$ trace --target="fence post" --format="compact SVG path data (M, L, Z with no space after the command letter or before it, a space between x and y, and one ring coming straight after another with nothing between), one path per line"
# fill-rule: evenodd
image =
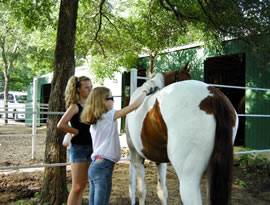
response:
M136 89L137 87L137 69L133 68L130 73L131 73L130 78L130 97Z
M32 104L33 106L32 110L33 108L32 121L32 159L35 159L35 155L36 139L36 128L37 124L36 126L37 120L37 78L33 78L33 91L32 102L33 100Z

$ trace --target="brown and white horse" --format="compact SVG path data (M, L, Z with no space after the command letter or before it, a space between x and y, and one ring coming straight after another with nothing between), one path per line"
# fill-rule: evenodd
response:
M158 170L158 179L157 192L162 204L167 204L166 171L167 165L166 163L170 162L177 174L180 183L180 193L181 199L184 205L202 205L200 186L201 177L208 167L209 180L208 191L209 204L214 205L229 205L232 182L233 146L238 126L238 119L236 111L226 96L217 89L199 81L190 80L189 69L186 64L180 71L169 72L162 74L158 73L151 79L146 82L159 87L160 90L146 98L141 106L135 111L127 115L126 122L126 130L127 140L130 151L130 184L129 189L132 204L135 204L136 176L137 176L139 201L140 205L145 204L146 188L144 181L144 160L147 159L156 162ZM137 88L131 97L131 102L142 92L144 85Z

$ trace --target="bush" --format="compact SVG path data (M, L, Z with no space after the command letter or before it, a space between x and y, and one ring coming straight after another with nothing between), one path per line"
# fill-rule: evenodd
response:
M240 157L240 167L244 174L247 179L251 176L252 173L254 173L266 175L270 176L270 163L269 161L264 154L241 154Z

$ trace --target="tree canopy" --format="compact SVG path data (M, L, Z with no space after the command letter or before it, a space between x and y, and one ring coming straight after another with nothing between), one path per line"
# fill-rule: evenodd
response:
M10 65L15 69L23 69L30 68L33 74L41 74L47 71L54 71L54 75L49 103L49 111L62 112L64 108L64 90L69 77L74 73L75 63L79 64L84 61L89 62L92 71L101 79L105 77L110 77L121 68L128 69L137 66L137 59L140 54L146 54L150 56L149 70L154 69L155 58L162 50L171 47L204 40L210 46L221 46L220 42L227 38L239 38L253 45L265 55L269 55L269 43L262 43L266 36L269 37L270 16L269 1L265 0L126 0L101 0L97 1L79 0L60 1L56 0L37 1L29 0L2 0L0 7L1 24L0 43L8 39L9 53L2 52L6 47L2 47L1 54L8 56L10 64L4 64L5 58L0 59L1 72L4 65ZM52 204L60 204L66 200L67 192L65 181L65 168L53 167L45 170L41 199L44 203L48 201ZM65 162L65 149L60 145L64 134L55 129L60 116L49 116L46 144L45 163ZM18 47L20 42L20 54Z
M2 78L5 79L5 86L9 87L10 90L25 91L32 80L33 77L39 75L53 71L53 56L56 30L51 23L45 26L35 22L44 22L43 19L38 19L27 17L29 14L26 8L36 10L31 7L27 8L27 3L23 4L19 1L10 1L6 4L1 4L0 7L1 23L0 27L1 29L0 36L1 48L0 69ZM4 89L3 85L0 89ZM23 12L26 12L25 16ZM54 21L56 22L56 17Z
M137 62L139 54L145 54L152 58L152 67L155 63L155 57L163 50L167 48L200 41L204 41L208 45L219 47L222 40L230 38L240 38L256 47L267 59L269 48L269 44L262 42L265 38L261 36L269 34L270 18L269 0L180 0L104 0L94 1L80 0L77 23L77 31L75 48L76 64L78 65L87 62L91 71L95 74L97 79L103 79L107 77L113 78L113 73L119 71L119 68L127 70L134 67L138 67ZM26 51L27 66L33 71L33 75L39 75L53 70L54 55L53 55L56 36L56 28L58 17L59 1L55 0L41 1L23 0L25 1L9 0L3 0L6 9L12 12L13 18L20 19L23 31L31 32L31 43Z
M184 0L180 1L176 0L133 0L119 1L116 0L112 1L99 1L84 3L88 5L81 6L82 12L79 12L79 25L82 35L77 36L78 42L84 45L84 50L85 56L90 55L91 69L100 77L110 75L124 65L126 69L139 66L135 63L139 54L147 54L153 61L149 69L153 66L156 55L167 48L200 41L204 41L207 46L221 48L221 42L226 39L239 38L258 49L267 58L269 54L269 44L265 43L264 35L269 34L270 18L269 2L258 0L228 0L211 1L201 0Z

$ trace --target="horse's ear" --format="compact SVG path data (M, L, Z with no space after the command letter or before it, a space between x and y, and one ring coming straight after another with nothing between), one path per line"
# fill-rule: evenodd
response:
M155 77L156 75L156 73L150 73L152 74L148 77L151 79Z
M190 71L190 67L187 67L186 72L189 73Z
M189 73L190 69L188 66L189 62L190 61L188 61L183 68L184 73Z

